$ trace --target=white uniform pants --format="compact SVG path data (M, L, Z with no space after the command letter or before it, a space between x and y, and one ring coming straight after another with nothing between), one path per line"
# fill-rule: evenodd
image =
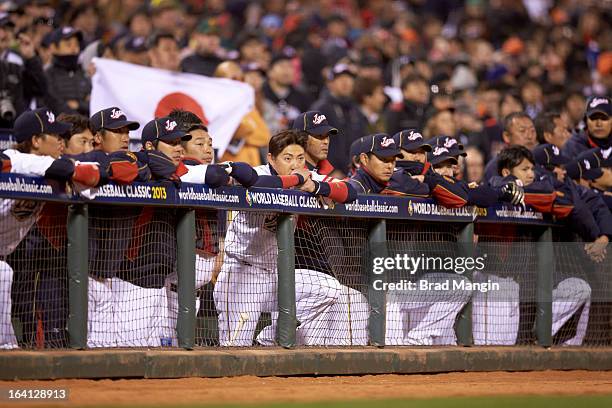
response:
M456 337L454 328L456 316L470 299L471 291L453 288L453 282L469 282L466 277L442 273L427 273L416 282L416 290L392 291L387 292L386 333L385 345L456 345ZM432 284L444 284L448 282L449 289L437 291L428 289L420 291L420 280Z
M5 262L0 260L0 349L10 349L17 348L18 346L11 320L11 288L13 280L13 269Z
M299 323L296 333L296 345L325 345L329 335L328 328L332 316L328 313L341 296L341 285L336 279L329 275L316 271L305 269L295 269L296 293L296 317ZM272 315L272 325L265 327L257 338L257 342L263 345L276 345L275 338L277 324L278 312L274 311Z

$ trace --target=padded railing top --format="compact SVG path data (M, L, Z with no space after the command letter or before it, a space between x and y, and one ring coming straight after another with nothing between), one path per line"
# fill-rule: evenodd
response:
M72 203L92 203L126 205L204 208L280 212L311 215L365 218L412 219L416 221L451 222L459 223L482 222L505 223L548 226L559 225L547 214L543 214L528 207L526 209L502 204L494 207L482 208L468 206L460 208L446 208L435 203L433 199L379 195L360 195L355 202L348 204L339 204L300 191L275 189L234 187L210 188L205 185L185 183L178 185L171 183L135 183L128 185L108 184L89 192L96 197L89 199L75 193L68 188L49 182L40 177L31 177L10 173L0 174L0 197L5 198L39 200Z

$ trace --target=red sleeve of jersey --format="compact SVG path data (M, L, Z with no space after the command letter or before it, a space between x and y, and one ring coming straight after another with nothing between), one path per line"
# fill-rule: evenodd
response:
M110 163L111 173L110 179L115 182L122 184L128 184L135 180L138 175L138 167L137 163L128 161L114 161Z
M564 218L570 215L574 207L573 205L564 205L554 204L552 210L552 214L559 218Z
M553 207L553 203L555 199L555 191L550 193L525 193L525 203L531 206L538 211L548 213L552 212Z
M343 182L333 182L329 183L330 188L330 193L328 197L339 203L343 203L347 201L349 195L348 188L347 184Z
M450 208L457 208L465 206L468 202L464 198L454 193L440 185L436 185L432 192L432 196L436 199L437 202L445 207Z
M181 177L189 172L189 171L185 164L181 161L178 165L175 172L175 175L180 178Z
M300 184L300 178L299 176L294 174L295 175L288 175L278 176L281 180L282 184L282 188L288 188L296 186Z
M318 163L318 173L322 175L328 175L334 171L334 168L332 164L327 160L322 160L322 161Z
M2 162L2 171L3 173L7 173L11 171L12 165L11 160L9 159L3 159Z

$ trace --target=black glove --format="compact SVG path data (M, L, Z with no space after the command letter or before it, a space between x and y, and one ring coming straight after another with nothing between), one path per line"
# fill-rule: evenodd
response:
M510 203L513 205L524 205L524 192L523 188L518 185L515 181L510 181L502 186L501 191L502 193L500 197L502 201Z

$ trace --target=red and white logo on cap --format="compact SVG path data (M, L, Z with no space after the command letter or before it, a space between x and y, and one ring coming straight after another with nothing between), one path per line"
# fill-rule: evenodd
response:
M124 114L121 110L117 109L114 109L111 111L110 118L114 119L118 119Z
M166 120L165 125L165 127L166 131L170 132L172 131L176 128L177 124L175 121Z
M391 146L389 145L395 144L395 141L391 138L389 138L385 136L381 142L381 144L380 142L381 147L385 148Z
M55 121L55 115L50 111L46 111L46 114L48 123L54 123Z

